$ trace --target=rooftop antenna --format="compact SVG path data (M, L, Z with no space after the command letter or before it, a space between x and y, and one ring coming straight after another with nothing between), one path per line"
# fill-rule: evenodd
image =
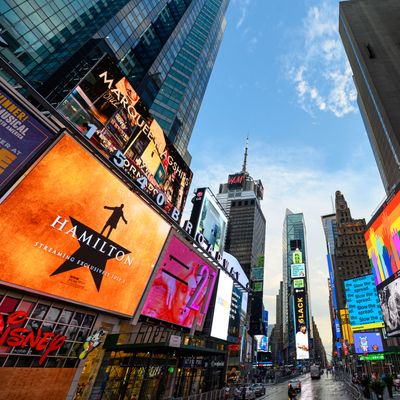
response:
M242 169L242 173L246 173L247 171L247 165L248 149L248 144L249 136L247 135L246 139L246 143L244 151L244 160Z

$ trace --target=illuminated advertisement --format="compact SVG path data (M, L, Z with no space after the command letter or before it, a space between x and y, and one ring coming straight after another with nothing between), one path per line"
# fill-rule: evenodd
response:
M0 87L0 193L4 192L9 183L15 180L22 171L39 153L50 141L55 135L29 111L13 96Z
M238 189L243 188L245 181L245 175L244 173L241 173L237 174L232 174L228 176L228 188L231 189Z
M373 275L369 275L363 276L348 280L344 282L347 303L351 326L353 331L357 331L375 328L379 328L384 327L380 305L376 288Z
M199 232L203 235L207 245L211 245L213 250L221 252L223 251L224 244L227 224L227 218L223 210L208 188L200 188L196 190L196 194L193 203L193 207L190 221L193 227L195 233Z
M304 278L305 276L305 264L301 264L292 264L291 267L291 278Z
M379 285L377 287L379 301L386 330L387 335L391 337L400 335L400 313L399 311L400 307L399 303L400 293L400 273L396 273L388 279Z
M110 58L106 55L85 77L64 101L59 105L59 111L64 114L101 153L108 158L130 178L155 199L158 205L171 214L175 215L174 208L182 212L192 177L192 172L181 156L170 142L157 122L152 116L126 78Z
M240 336L241 316L247 314L248 293L244 292L240 289L234 286L232 296L231 313L230 320L228 330L228 338L227 340L233 343L238 343ZM229 266L239 273L239 281L245 288L249 282L249 281L240 264L236 258L229 253L224 252L224 258L229 262Z
M214 309L212 326L211 331L211 336L224 340L227 340L232 298L233 281L231 277L227 274L221 271L219 275L218 285L216 299Z
M263 352L267 352L268 350L268 337L263 335L255 335L254 337L257 343L257 351Z
M144 315L188 328L196 327L194 328L201 330L203 326L218 272L217 268L204 262L202 258L191 248L176 237L172 236L165 251L144 306L141 313Z
M294 279L293 282L293 286L295 289L299 289L304 288L304 279Z
M243 298L241 290L236 287L233 287L229 322L228 329L228 335L227 340L230 342L237 343L239 338L240 330L241 311L242 299Z
M309 340L307 328L306 303L306 294L304 289L295 289L293 296L294 323L296 330L296 359L300 360L309 359Z
M0 265L0 276L1 282L90 306L130 316L134 314L169 232L170 226L161 217L125 186L71 137L65 135L24 179L0 206L0 223L3 228L0 232L0 239L2 243L2 261Z
M356 354L371 353L379 353L384 351L380 332L355 332L354 335L354 346Z
M378 285L400 270L400 191L399 191L389 203L385 204L384 208L377 213L369 224L365 236L370 262L372 266L376 284Z
M344 343L352 344L354 343L353 334L352 328L350 324L349 312L348 309L339 309L339 311L340 323L343 336L342 341Z

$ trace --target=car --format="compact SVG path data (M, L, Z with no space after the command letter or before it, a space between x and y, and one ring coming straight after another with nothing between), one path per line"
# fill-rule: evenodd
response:
M299 393L300 391L301 393L301 381L297 379L294 379L289 381L288 386L290 386L291 385L295 391Z
M265 387L261 384L253 384L251 387L251 388L255 393L256 397L258 397L264 395L265 395L266 392Z
M236 387L234 393L234 398L238 400L242 400L243 398L243 391L244 387L246 391L245 395L245 399L248 400L254 400L256 399L256 395L254 391L255 390L252 390L250 386L245 386L247 387L241 386L243 387Z

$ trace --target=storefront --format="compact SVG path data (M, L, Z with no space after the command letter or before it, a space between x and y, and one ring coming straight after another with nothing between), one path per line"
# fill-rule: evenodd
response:
M96 313L64 303L53 301L5 289L0 289L0 379L2 383L1 398L13 399L41 399L45 398L58 399L65 399L77 370L80 354L83 350L83 343L90 334L98 316Z
M195 394L221 388L224 384L225 372L226 344L221 341L199 336L190 338L188 333L168 327L145 322L139 322L130 333L112 335L108 336L104 345L105 355L90 397L92 399L141 399L158 400Z

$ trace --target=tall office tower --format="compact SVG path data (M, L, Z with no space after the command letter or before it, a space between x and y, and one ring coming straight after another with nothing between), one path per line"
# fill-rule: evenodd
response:
M369 0L340 2L340 13L339 30L354 76L354 80L357 88L359 106L385 189L388 194L400 180L400 116L398 112L400 108L400 72L399 29L400 9L398 0L385 0L381 1Z
M279 291L276 297L276 322L274 327L271 333L271 346L273 365L281 365L281 356L283 347L283 343L282 330L283 329L282 322L282 308L283 294L282 296L283 290L283 283L281 280Z
M228 215L228 225L225 246L225 250L236 257L241 265L246 275L251 281L252 288L255 293L249 303L250 325L249 331L250 335L264 334L263 317L264 312L263 299L264 256L265 246L266 221L261 208L260 202L263 198L263 186L261 180L254 180L247 171L248 144L246 143L243 166L240 172L229 175L228 182L220 185L219 192L216 197Z
M27 2L23 0L3 0L0 7L0 28L4 30L1 35L9 46L0 52L42 95L55 105L59 104L106 53L112 57L155 117L182 156L189 162L190 158L187 147L226 26L225 13L230 0L79 0Z
M313 340L314 352L314 356L315 362L321 365L324 369L327 365L327 359L326 352L324 347L320 336L319 331L315 322L314 317L312 317L313 335L314 335Z
M365 219L352 219L350 210L344 197L339 190L337 191L335 201L336 213L337 235L335 246L335 259L334 266L335 284L337 301L337 305L340 310L346 307L346 301L344 287L344 280L372 273L369 261L364 235L366 228L366 224Z
M313 354L298 354L296 343L296 336L300 328L300 325L304 323L311 339L312 335L310 291L308 283L308 271L306 241L306 233L303 213L294 213L287 208L284 222L283 233L283 308L282 313L284 357L286 362L291 362L304 356L304 359L310 359Z
M336 214L330 214L321 217L323 227L324 231L327 249L327 260L329 276L328 280L329 296L329 305L331 322L332 338L332 353L336 352L340 355L341 343L341 335L340 322L339 318L340 316L337 303L337 298L335 278L334 271L337 271L334 267L335 263L335 247L337 236L337 231Z
M254 180L247 171L247 158L248 146L246 145L243 166L241 171L228 176L228 182L220 185L219 192L216 197L228 215L228 222L227 235L225 243L225 250L233 255L237 258L248 278L251 278L251 269L256 266L259 257L264 256L265 246L266 221L259 202L263 199L264 190L261 180Z

